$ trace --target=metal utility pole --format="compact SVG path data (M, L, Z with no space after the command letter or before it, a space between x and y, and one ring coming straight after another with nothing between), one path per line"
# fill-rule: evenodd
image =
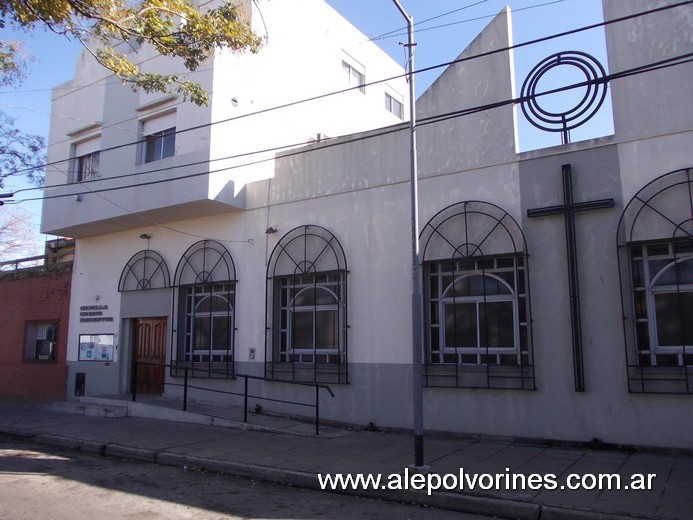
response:
M416 137L416 119L414 65L414 52L415 44L414 39L413 18L408 15L398 0L392 0L406 21L408 30L408 41L406 45L408 50L407 75L409 86L410 127L410 158L411 222L412 254L412 327L413 405L414 453L414 468L424 468L423 406L422 339L422 314L420 280L418 206L418 183Z

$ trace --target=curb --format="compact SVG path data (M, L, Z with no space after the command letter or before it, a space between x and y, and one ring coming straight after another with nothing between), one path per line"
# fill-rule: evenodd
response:
M638 516L627 516L615 514L609 514L595 511L571 509L562 507L543 505L541 512L541 520L654 520L662 517Z
M49 434L38 434L27 438L27 440L41 444L43 444L78 450L101 455L104 455L106 451L106 445L98 442L82 440Z
M502 499L450 493L437 493L430 495L414 491L386 491L374 489L348 490L338 490L322 489L317 474L239 463L171 453L163 451L157 454L156 463L187 468L198 468L221 473L311 489L346 495L378 499L391 502L406 503L470 513L522 520L539 520L541 509L539 504Z
M129 458L145 462L150 462L154 463L157 462L157 454L155 450L126 446L115 444L106 444L104 447L104 455L107 456L125 458Z
M292 486L339 494L443 509L500 518L523 520L650 520L657 517L620 515L590 510L583 510L494 497L487 497L445 492L438 492L428 495L423 492L406 490L354 489L334 490L321 488L317 474L228 461L224 461L151 449L89 441L49 434L36 433L13 429L0 431L0 435L31 442L87 452L104 456L125 458L186 469L198 469Z

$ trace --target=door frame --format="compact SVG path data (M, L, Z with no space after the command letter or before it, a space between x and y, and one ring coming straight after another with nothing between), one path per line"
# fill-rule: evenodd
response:
M168 347L167 339L168 335L168 316L157 316L155 317L134 317L130 319L130 340L131 346L130 351L131 357L129 365L130 377L129 391L133 392L138 384L137 378L141 373L142 367L135 369L135 363L141 358L138 355L139 342L138 335L138 326L140 322L157 322L161 324L163 328L163 336L160 347L163 356L159 356L155 359L161 360L162 368L161 370L152 367L144 372L150 374L155 373L161 376L156 378L157 388L161 388L161 392L151 392L149 388L137 386L137 393L141 393L155 395L163 395L165 390L166 374L165 366L167 357Z

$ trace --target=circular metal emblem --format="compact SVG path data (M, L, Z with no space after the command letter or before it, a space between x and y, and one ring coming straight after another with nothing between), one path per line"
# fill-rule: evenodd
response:
M537 128L551 132L561 132L564 144L568 142L569 131L582 125L594 116L605 100L607 89L606 81L602 80L606 74L605 70L601 63L588 54L577 51L565 51L549 56L536 65L529 73L523 84L521 92L521 108L528 121ZM559 111L553 111L543 108L540 103L541 97L547 94L537 93L537 86L542 77L552 70L561 66L568 66L575 67L585 75L585 81L575 85L574 88L584 87L584 94L577 104L567 110Z

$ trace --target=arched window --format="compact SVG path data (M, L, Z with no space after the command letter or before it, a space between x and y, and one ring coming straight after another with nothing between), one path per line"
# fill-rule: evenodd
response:
M158 252L151 250L142 250L131 257L127 263L121 274L118 288L119 292L128 291L157 289L170 287L170 277L168 268L166 262Z
M178 301L176 305L178 313L177 322L176 346L173 357L175 366L197 369L193 374L198 377L229 377L233 375L235 323L235 298L236 278L235 267L232 259L225 247L216 241L204 240L193 245L184 254L177 267L174 279Z
M266 358L266 376L271 378L302 381L344 383L348 382L347 359L347 320L346 259L340 243L330 232L320 226L302 226L287 233L278 243L271 254L267 272L268 292Z
M641 189L626 206L620 220L618 236L619 259L628 367L629 388L631 392L672 393L693 393L693 276L693 170L686 169L672 172L656 179Z
M531 325L525 240L517 223L509 214L493 204L477 201L469 201L450 206L437 214L424 227L421 234L424 281L426 354L425 359L426 385L433 386L534 389L534 375L531 344Z

